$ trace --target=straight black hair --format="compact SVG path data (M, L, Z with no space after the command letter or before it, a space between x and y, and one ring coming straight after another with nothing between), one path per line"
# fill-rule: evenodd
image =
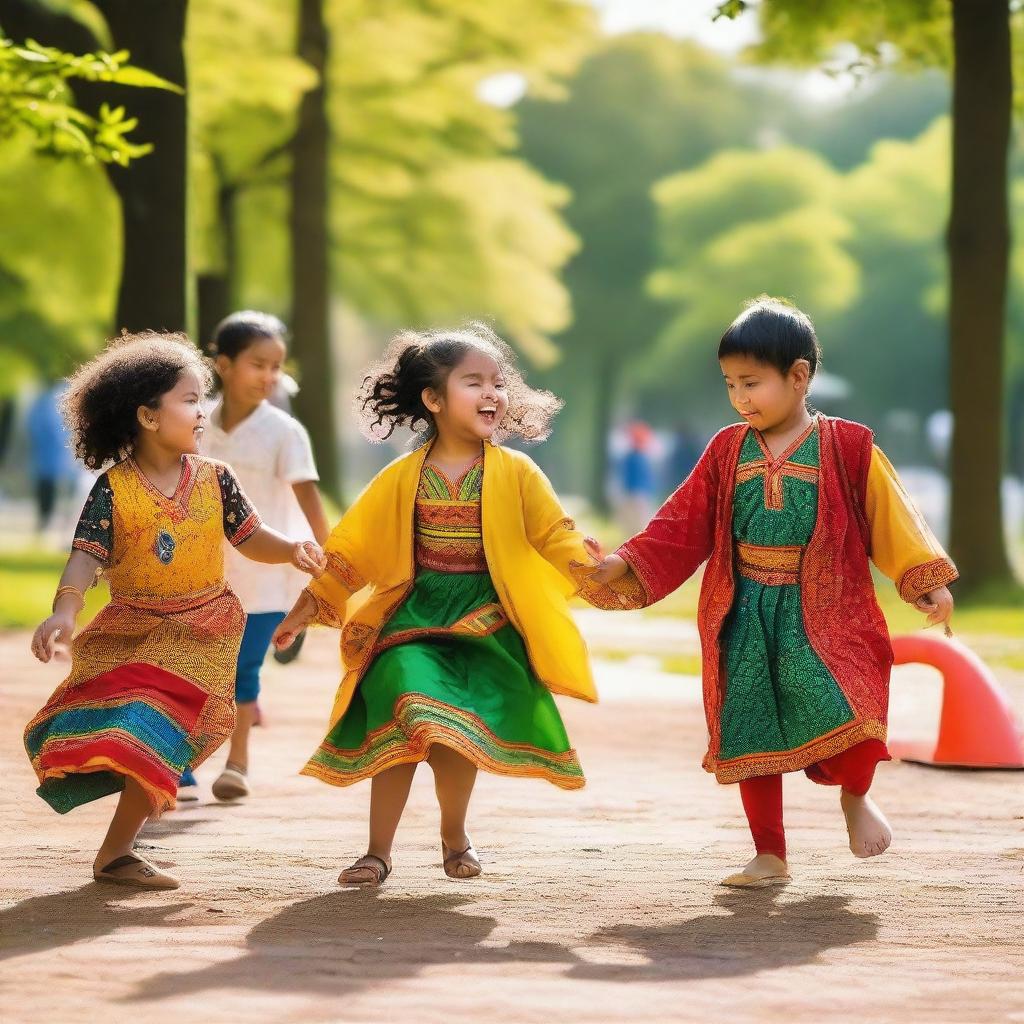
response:
M246 310L232 313L218 324L209 347L211 357L222 355L232 360L258 340L266 338L278 338L287 345L287 330L283 322L275 316L257 311Z
M814 376L821 362L821 350L812 321L805 313L781 299L763 295L748 302L744 310L730 325L721 338L718 351L718 359L733 355L745 355L775 367L785 375L797 360L806 359L810 365L810 378Z

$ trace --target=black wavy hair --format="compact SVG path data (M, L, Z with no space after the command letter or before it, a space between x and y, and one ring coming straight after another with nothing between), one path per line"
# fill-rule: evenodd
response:
M70 378L69 387L62 401L62 411L70 431L75 454L91 469L98 470L131 454L139 429L137 411L139 407L158 408L163 395L175 387L184 373L195 373L204 392L212 385L212 375L208 362L185 334L145 331L133 334L124 332L91 361L85 364Z
M746 355L775 367L785 375L797 360L806 359L810 365L811 379L821 364L822 354L812 321L805 313L784 300L766 295L762 295L749 301L742 312L730 325L720 339L718 351L718 359L733 355Z
M230 359L234 359L256 341L265 338L277 338L287 345L288 333L285 325L277 316L257 311L246 310L232 313L221 321L215 329L213 338L208 345L209 354L213 357L223 355Z
M496 361L505 380L508 407L492 438L495 443L514 436L531 443L541 442L551 434L551 422L564 403L551 392L529 388L517 367L514 352L486 324L475 322L458 329L441 329L427 332L403 331L392 340L383 357L368 368L355 396L355 409L362 433L373 442L387 441L396 428L406 426L413 430L420 444L436 435L435 419L422 400L422 392L429 388L443 394L450 374L471 350L482 351Z

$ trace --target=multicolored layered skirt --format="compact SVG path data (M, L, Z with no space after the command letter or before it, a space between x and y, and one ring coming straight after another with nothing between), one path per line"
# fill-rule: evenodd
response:
M532 671L521 636L510 623L487 572L448 572L420 569L410 594L381 632L373 660L343 717L337 722L302 772L337 786L351 785L396 765L426 760L434 743L452 748L483 770L502 775L544 779L565 790L584 786L583 772L550 692L541 684Z
M112 600L71 643L72 671L25 729L25 745L39 781L38 794L59 813L123 789L126 777L131 777L145 790L157 815L174 804L179 776L211 755L230 734L234 724L234 674L245 618L238 599L226 588L211 600L182 610L156 612Z

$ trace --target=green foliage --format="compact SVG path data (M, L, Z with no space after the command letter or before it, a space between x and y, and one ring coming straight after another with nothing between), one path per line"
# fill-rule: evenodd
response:
M569 302L557 272L576 246L556 213L568 198L563 190L550 187L531 167L505 155L516 143L515 111L484 102L478 90L493 74L520 73L535 91L550 93L591 40L592 16L584 5L560 0L510 0L501 4L481 4L473 0L437 0L428 4L399 0L385 4L365 0L335 1L326 12L333 42L329 79L331 119L337 143L331 155L333 237L336 241L335 279L347 303L376 319L417 324L466 315L491 314L536 361L549 360L552 354L544 336L569 322Z
M191 8L185 48L189 68L192 196L192 256L198 273L227 270L227 249L219 193L224 188L240 190L266 184L283 185L286 167L285 149L295 129L296 114L302 95L317 84L317 74L294 54L294 0L266 0L256 5L240 0L208 0ZM272 306L281 307L280 294Z
M565 270L575 312L574 323L557 338L563 360L544 382L570 399L553 442L545 448L550 467L571 489L600 498L605 470L603 455L606 424L620 398L626 365L641 365L666 318L666 310L647 293L646 282L656 263L656 217L650 188L669 173L698 165L723 146L743 144L753 133L759 117L772 102L737 83L723 60L693 45L654 35L638 34L606 40L583 64L568 84L565 101L530 100L522 105L523 154L549 179L567 186L573 195L565 217L582 242L582 249ZM591 461L580 452L593 453Z
M31 0L37 6L43 8L52 14L69 18L86 28L102 48L108 50L113 49L114 43L106 19L95 3L85 0Z
M131 143L126 137L137 125L136 119L127 117L124 107L102 106L97 117L90 116L76 106L68 85L69 81L106 82L136 87L158 88L181 92L179 87L128 62L128 51L74 55L29 40L22 46L0 36L0 137L10 138L21 132L29 135L40 152L57 157L70 157L89 162L112 163L124 166L151 150L152 146Z
M62 375L97 348L108 333L116 294L120 262L120 219L117 199L101 165L75 160L57 160L39 153L28 136L23 134L6 142L0 168L0 221L3 225L4 245L0 258L0 336L3 340L6 379L12 355L44 376Z
M719 376L713 353L714 341L740 309L740 301L763 292L787 297L816 316L846 310L859 294L861 269L845 248L854 231L848 219L837 211L843 178L818 157L805 151L782 147L765 151L723 151L695 170L667 178L653 190L660 214L660 245L664 264L650 279L651 294L670 305L675 312L643 374L645 392L659 392L667 403L672 395L658 383L687 376L706 412L721 404Z
M948 0L867 0L854 4L841 0L760 0L756 2L730 0L718 5L715 17L734 18L756 8L763 40L748 55L759 62L781 62L799 65L822 65L828 70L862 73L893 64L916 68L949 65L951 58L951 17Z

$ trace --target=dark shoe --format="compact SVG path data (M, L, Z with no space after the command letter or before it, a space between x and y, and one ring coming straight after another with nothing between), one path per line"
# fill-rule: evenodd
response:
M287 649L281 650L274 649L273 657L276 662L280 664L287 664L292 662L297 659L302 648L306 634L306 629L298 634L293 642Z

